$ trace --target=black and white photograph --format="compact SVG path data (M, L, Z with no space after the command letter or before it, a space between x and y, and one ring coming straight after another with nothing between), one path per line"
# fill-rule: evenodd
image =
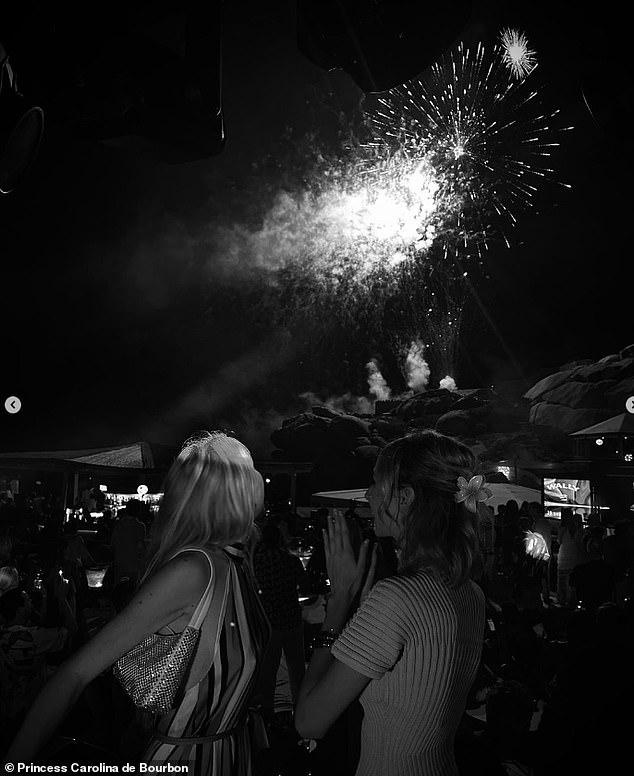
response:
M622 772L634 719L634 333L631 274L633 75L625 7L456 0L206 0L112 2L99 6L37 0L0 7L0 766L7 773L180 773L207 776L553 776Z

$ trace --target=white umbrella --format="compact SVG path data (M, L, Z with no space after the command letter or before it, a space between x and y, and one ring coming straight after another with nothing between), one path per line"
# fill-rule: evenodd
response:
M330 507L348 507L352 505L367 505L367 501L365 495L367 488L357 489L317 492L312 494L312 503L315 505Z
M542 495L540 490L517 485L510 483L486 483L486 487L491 491L492 495L485 503L495 509L500 504L505 504L510 500L515 500L520 507L523 501L542 503ZM360 506L368 505L365 496L365 489L346 490L312 493L313 504L334 507L345 507L354 504Z
M524 501L531 502L542 502L542 494L540 490L517 485L510 483L488 483L484 486L491 491L492 495L485 503L496 510L498 505L503 504L510 500L515 500L519 507Z

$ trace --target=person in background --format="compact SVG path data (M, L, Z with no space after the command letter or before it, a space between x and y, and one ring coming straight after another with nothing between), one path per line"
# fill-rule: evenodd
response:
M621 603L634 597L632 586L634 579L633 575L634 567L634 551L632 537L634 533L630 519L615 521L612 534L604 538L603 545L603 557L613 568L615 572L616 596L616 602Z
M281 512L275 513L269 518L269 521L277 525L281 535L284 546L289 547L292 541L293 537L290 524L291 520L289 514L286 512Z
M80 618L80 626L84 629L81 620L81 611L89 605L88 585L85 570L89 567L94 566L95 562L85 543L83 538L79 532L79 521L73 518L67 522L64 528L64 552L65 568L69 578L73 581L76 593L78 614Z
M329 510L324 507L320 507L315 513L316 528L315 537L313 541L313 549L307 565L306 569L310 584L311 591L317 593L325 593L328 591L325 553L323 537L323 533L326 529L328 524Z
M77 628L74 618L69 616L48 627L43 624L41 614L34 606L31 598L26 591L15 585L0 594L0 745L3 752L33 702L69 646L69 641ZM65 586L61 577L56 595L63 599ZM67 614L69 610L64 608L63 614Z
M538 502L529 502L528 511L533 520L533 528L534 532L541 535L545 541L548 557L545 561L545 570L542 576L542 587L541 596L543 604L548 607L551 603L551 587L550 580L552 559L553 555L552 528L551 524L545 516L542 505Z
M280 529L276 522L268 522L262 529L261 541L254 552L254 571L262 604L272 628L271 638L264 654L259 679L259 684L264 720L270 724L274 719L274 702L276 679L282 654L284 655L288 671L292 704L296 703L300 685L305 671L302 611L299 603L298 590L307 588L307 577L301 560L286 549Z
M559 549L557 559L557 602L563 606L572 606L575 602L575 592L570 588L569 581L571 571L582 561L583 526L580 516L567 507L562 508L561 526L558 537Z
M544 515L543 508L539 502L530 502L527 511L533 522L533 531L540 534L545 541L549 556L552 555L552 528L549 521Z
M529 609L537 612L543 605L542 595L544 587L544 577L548 570L549 554L546 542L542 535L534 531L533 518L528 510L520 518L520 532L516 539L516 546L514 552L514 567L515 571L513 599L524 609Z
M569 584L575 591L577 601L589 611L595 613L600 605L615 600L615 570L603 557L602 541L595 538L590 538L586 545L589 560L575 566L569 576Z
M145 560L146 544L146 530L145 526L138 517L141 504L138 500L130 499L125 507L119 511L118 518L113 526L110 545L113 559L113 565L112 586L116 586L122 579L129 579L136 586L140 578Z
M112 532L115 522L110 508L105 508L103 511L103 515L98 524L97 529L96 542L109 547L111 546Z
M64 544L60 537L51 537L41 550L41 568L45 607L43 614L45 624L53 627L62 625L67 628L71 637L75 636L79 630L75 584L69 572L69 564L64 557Z
M516 571L516 559L515 550L518 538L521 534L520 517L518 503L514 500L508 500L505 506L503 519L502 536L502 551L504 572L509 578L513 577Z
M495 578L496 570L496 561L495 556L496 538L494 513L492 508L484 505L480 512L480 517L478 535L479 543L483 561L483 567L482 576L480 581L486 592Z
M495 535L496 559L497 567L502 570L503 564L503 550L502 543L504 523L504 515L506 507L504 503L497 506L497 512L494 519Z
M87 548L83 538L79 532L79 521L73 518L66 523L63 530L65 547L64 554L67 561L78 567L83 569L90 566L95 565L94 559Z
M527 686L521 682L511 679L499 680L488 692L485 703L486 713L486 723L484 729L461 737L457 753L459 757L461 776L531 776L535 771L534 764L539 761L540 753L534 742L535 734L530 731L533 715L537 708L536 702Z
M489 496L481 476L475 474L476 459L470 448L447 436L426 430L393 441L380 451L374 471L374 483L366 493L378 535L393 536L399 550L399 574L372 585L376 563L376 553L366 573L369 543L365 542L355 560L345 519L338 515L330 524L325 538L327 563L332 589L323 626L314 643L313 654L301 690L296 712L296 730L305 739L319 739L357 696L364 709L357 776L458 776L454 752L454 738L480 665L485 619L485 595L471 577L479 565L477 528L479 504ZM361 603L354 617L348 622L350 605L360 591Z

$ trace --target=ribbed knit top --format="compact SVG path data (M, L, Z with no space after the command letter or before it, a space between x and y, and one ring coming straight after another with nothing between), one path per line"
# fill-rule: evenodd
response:
M430 573L422 571L415 575L389 578L376 584L332 648L333 656L358 672L372 679L360 697L364 713L361 736L361 754L356 776L458 776L454 753L454 737L466 704L467 695L477 674L482 648L485 616L484 595L478 586L470 581L452 589Z

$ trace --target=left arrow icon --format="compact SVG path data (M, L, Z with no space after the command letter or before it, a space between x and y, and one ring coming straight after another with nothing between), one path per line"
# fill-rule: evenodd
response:
M20 399L16 396L9 396L4 403L5 410L10 414L17 414L20 410L22 405Z

